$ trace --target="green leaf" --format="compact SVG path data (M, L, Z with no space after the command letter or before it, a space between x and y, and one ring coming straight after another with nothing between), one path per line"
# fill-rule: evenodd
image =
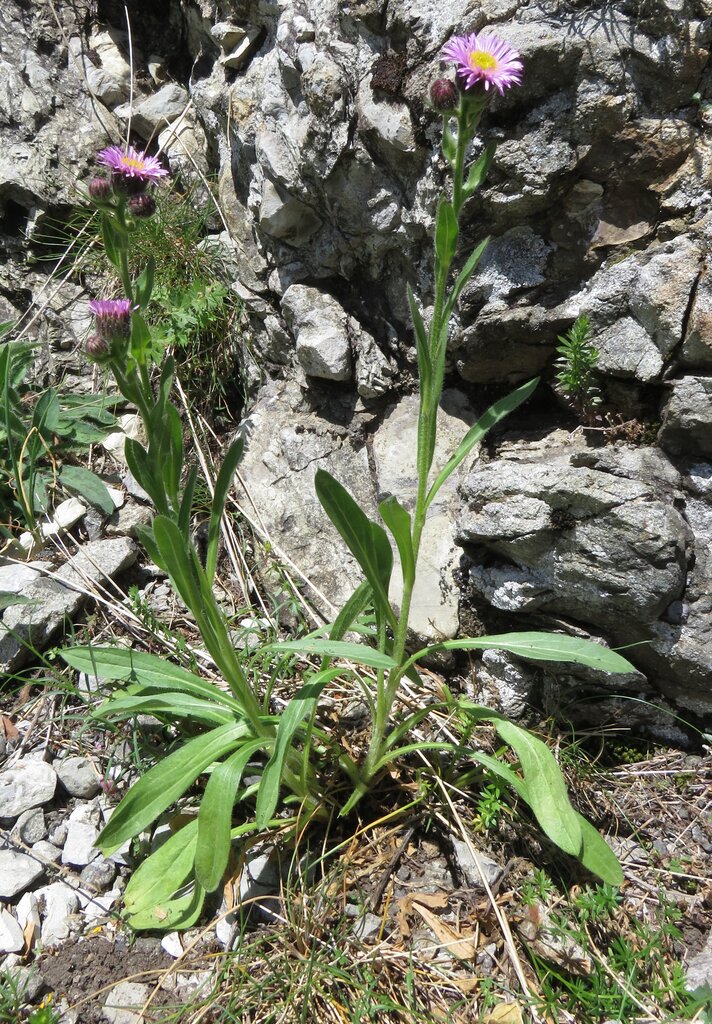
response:
M242 458L244 450L244 441L240 436L232 443L225 456L216 481L208 530L208 537L206 563L206 575L211 584L216 571L221 521L229 490L232 485L237 467Z
M154 477L148 454L141 444L134 439L126 437L124 444L124 453L129 470L138 483L149 496L156 506L160 508L161 500L161 495Z
M415 578L415 562L412 541L412 533L411 516L403 507L395 496L391 496L379 504L380 514L395 539L399 552L404 586L411 585Z
M565 781L557 762L545 743L524 729L503 718L492 716L495 727L502 739L512 747L519 759L527 790L527 801L544 833L564 851L577 857L582 853L583 839L578 816L571 805Z
M421 387L423 391L427 391L432 377L432 362L428 337L422 317L417 305L410 285L407 285L407 293L411 317L415 334L417 357Z
M49 388L38 400L33 410L32 423L44 440L51 443L53 434L57 433L60 421L60 406L58 397L54 389Z
M378 669L390 670L397 667L397 662L391 656L364 645L336 640L306 639L271 644L265 649L290 653L339 658Z
M591 823L582 816L578 815L583 841L583 848L579 859L586 868L607 884L618 886L622 885L625 880L622 868L615 855L608 844Z
M361 567L373 589L375 603L392 627L396 627L396 619L388 599L388 590L393 564L393 553L386 533L380 526L369 519L342 485L323 469L318 469L315 478L316 493L327 514Z
M228 863L231 840L232 815L238 787L250 758L264 745L260 739L247 742L226 760L218 764L211 774L201 801L198 817L198 837L195 855L195 872L198 879L207 892L213 892L219 885Z
M487 174L496 150L496 144L493 142L488 143L480 157L471 165L467 178L463 186L463 191L465 198L471 196L482 184Z
M107 257L114 267L120 270L122 265L121 254L127 248L128 240L125 233L120 229L111 215L104 211L100 214L100 224L104 247Z
M456 140L449 126L451 115L448 113L443 116L442 143L442 150L445 157L452 166L456 156L457 144Z
M149 327L139 312L133 312L131 318L131 326L130 349L131 353L139 365L145 365L147 361L147 355L150 349L151 341L151 333Z
M556 633L524 632L445 641L418 652L411 660L418 660L431 651L446 650L497 649L506 651L527 659L561 662L572 662L610 673L625 673L637 671L633 665L616 652L594 642Z
M33 604L37 603L36 599L32 599L21 594L12 592L0 591L0 610L3 610L9 607L17 605Z
M330 628L328 633L330 641L340 641L355 621L366 611L373 601L373 592L370 583L366 580L359 585L351 596L345 603Z
M539 382L539 378L535 378L508 395L493 404L467 433L455 452L443 468L431 487L426 500L426 508L429 507L441 486L468 455L474 446L479 443L496 424L529 398Z
M201 916L206 894L202 886L196 882L191 883L173 895L140 912L127 917L127 922L133 930L170 931L184 930L193 926Z
M110 820L98 838L97 845L105 855L109 855L123 843L148 827L157 817L180 797L209 765L223 757L238 741L250 733L248 727L242 723L230 723L190 740L152 768L135 783L116 808Z
M235 722L234 714L224 707L217 706L211 702L177 692L168 692L164 694L141 694L140 687L138 692L111 697L94 712L92 717L99 719L107 719L111 717L127 718L140 714L153 714L168 720L175 718L192 720L214 726Z
M445 199L441 199L438 204L436 217L435 238L435 248L436 256L441 268L448 269L454 257L459 233L457 219L452 204Z
M181 500L177 524L180 532L184 536L189 535L192 514L193 510L193 500L198 473L198 466L196 462L190 469L187 476Z
M197 840L198 822L193 820L171 836L137 868L130 878L125 891L124 904L125 912L129 915L134 915L168 898L186 883L191 874Z
M165 565L173 583L185 604L194 612L202 606L202 596L197 566L193 562L194 553L174 522L164 516L156 516L152 524L154 537L163 565Z
M155 269L155 260L153 256L150 256L144 269L135 284L135 291L136 301L141 308L146 308L150 300L153 288Z
M64 465L60 473L60 482L69 492L81 495L92 505L96 507L107 516L113 514L115 507L105 483L96 474L89 470L78 466Z
M470 255L459 275L458 275L448 297L444 309L442 321L444 330L447 330L451 317L460 294L462 290L478 266L479 262L489 243L489 238L485 238Z
M285 759L299 725L315 708L319 697L325 685L339 675L341 670L337 668L320 672L308 681L289 702L280 716L273 753L263 772L257 795L255 820L258 828L264 828L272 817L277 806Z
M178 691L214 702L239 714L241 709L236 699L212 683L170 662L149 654L116 647L79 647L65 649L59 652L61 658L74 669L110 681L134 680L146 691Z

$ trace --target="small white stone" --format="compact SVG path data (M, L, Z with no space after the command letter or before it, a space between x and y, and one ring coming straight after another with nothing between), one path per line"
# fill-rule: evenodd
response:
M77 866L83 866L90 863L100 854L95 844L99 831L95 826L87 822L74 820L69 823L66 841L62 853L62 863Z
M107 999L102 1011L104 1018L111 1024L138 1024L140 1011L148 998L149 990L147 985L124 981L114 986Z
M23 932L17 920L7 910L3 909L0 912L0 951L7 953L19 952L23 948L24 942Z
M57 783L57 777L52 767L43 761L26 758L17 762L12 768L7 769L0 774L0 818L15 818L28 809L45 804L53 798Z
M34 881L42 875L44 869L42 864L30 856L9 850L0 850L0 899L10 899L26 890Z
M170 932L161 939L161 946L168 955L176 959L183 955L184 949L178 932Z
M79 521L86 513L87 507L81 500L76 497L72 497L64 501L54 510L53 521L61 531L69 529Z
M56 882L37 890L35 894L39 902L40 908L44 907L41 934L41 942L45 947L58 945L70 936L73 923L72 919L79 909L80 903L76 892L63 882Z
M28 923L33 925L37 928L40 928L40 918L37 900L35 894L28 892L21 897L16 906L16 913L19 925L23 930Z

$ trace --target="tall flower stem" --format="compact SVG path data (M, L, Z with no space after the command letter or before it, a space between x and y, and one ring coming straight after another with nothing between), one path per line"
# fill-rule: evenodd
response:
M456 247L440 248L436 237L434 275L434 302L428 333L429 373L420 368L420 384L417 444L417 489L411 532L414 569L403 581L403 594L391 654L398 665L384 679L379 676L371 742L362 770L363 789L377 771L387 745L388 723L399 686L403 677L407 638L419 554L428 511L428 486L435 450L438 410L443 388L445 357L449 324L443 320L450 296L447 286ZM462 95L457 112L457 131L454 156L450 161L453 175L452 213L456 227L467 196L465 186L465 164L467 153L486 101L483 97L475 99Z

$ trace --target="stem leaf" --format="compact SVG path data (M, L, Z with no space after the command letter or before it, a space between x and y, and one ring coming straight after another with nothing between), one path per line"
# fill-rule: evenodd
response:
M435 242L436 261L445 272L449 267L454 257L459 233L457 218L452 205L449 201L441 199L438 204L436 217Z
M415 579L415 563L412 540L412 530L411 517L395 496L390 496L378 505L380 514L395 539L399 552L404 586L412 585Z
M244 440L239 436L232 444L226 454L217 477L213 498L211 513L208 529L208 536L206 562L206 575L211 584L216 570L221 521L229 491L238 465L242 458L244 450Z
M482 184L487 174L496 150L496 143L490 142L486 146L479 158L471 165L467 178L463 186L463 191L465 198L470 197Z
M316 493L327 514L361 567L373 589L375 604L393 627L397 624L388 597L388 591L393 564L393 553L387 535L382 527L370 520L342 485L323 469L318 469L315 478Z
M429 507L441 486L468 455L476 444L484 438L491 428L529 398L539 382L539 378L535 378L493 404L487 410L466 434L463 440L441 471L431 487L426 500L426 508Z

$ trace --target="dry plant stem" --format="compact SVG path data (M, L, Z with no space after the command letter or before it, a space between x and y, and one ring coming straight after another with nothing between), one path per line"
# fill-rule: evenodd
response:
M420 366L420 393L417 450L417 466L418 482L412 529L413 571L404 581L402 602L394 639L392 655L398 667L391 670L386 679L379 674L372 738L362 772L362 785L365 792L383 756L389 719L399 686L404 675L405 649L420 546L427 516L429 479L435 448L438 409L443 387L445 351L448 335L448 325L443 319L447 303L447 283L452 264L452 257L443 260L438 253L436 240L434 306L428 334L428 346L431 367L427 377ZM457 114L456 153L452 162L453 180L452 208L457 222L465 199L464 188L465 157L485 103L462 99Z

